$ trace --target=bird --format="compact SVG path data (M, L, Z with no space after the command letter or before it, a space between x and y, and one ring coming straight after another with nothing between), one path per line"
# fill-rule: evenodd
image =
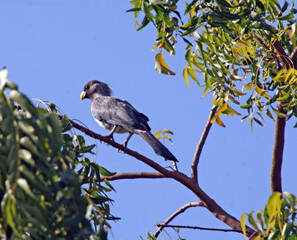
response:
M122 146L127 147L128 142L134 133L140 136L152 147L156 154L162 156L166 160L170 160L175 162L179 162L174 155L157 139L154 136L151 132L151 128L148 124L149 118L135 109L130 103L125 100L122 100L115 97L111 96L112 91L110 86L103 82L97 80L93 80L86 83L80 96L81 101L86 98L91 100L91 113L96 122L102 127L110 131L107 137L114 141L113 133L130 133Z

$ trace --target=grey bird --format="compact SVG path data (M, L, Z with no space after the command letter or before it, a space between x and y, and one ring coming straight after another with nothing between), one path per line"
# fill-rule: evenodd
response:
M105 129L110 130L110 133L106 136L113 140L113 133L129 133L129 135L122 145L126 147L129 140L134 133L139 135L152 147L156 154L165 158L165 160L170 160L178 162L174 155L158 140L154 136L150 131L151 129L148 124L149 118L143 114L139 112L128 102L111 96L111 89L109 85L105 83L96 80L92 80L86 84L80 96L81 100L88 98L91 100L91 112L93 117L99 125Z

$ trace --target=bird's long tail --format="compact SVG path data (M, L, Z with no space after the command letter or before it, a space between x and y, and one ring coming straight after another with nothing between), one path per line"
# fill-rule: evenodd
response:
M154 136L151 132L143 130L135 129L133 130L139 135L152 147L156 154L161 156L165 158L167 160L171 160L177 162L179 162L178 161L172 153L157 139Z

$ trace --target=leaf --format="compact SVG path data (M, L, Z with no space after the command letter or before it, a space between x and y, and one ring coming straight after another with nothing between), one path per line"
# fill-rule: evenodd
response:
M188 77L188 69L189 68L185 67L182 74L183 74L183 77L188 87L189 89L190 87Z
M231 88L235 95L236 96L241 96L246 95L246 93L238 89L232 88Z
M17 181L18 186L24 190L27 194L33 198L35 198L34 194L33 194L27 181L25 178L19 178Z
M216 122L219 126L226 127L218 115L215 120Z
M255 230L259 231L259 230L255 221L254 216L253 218L253 213L249 213L251 214L248 214L248 220L251 225Z
M285 118L288 116L286 114L281 112L273 107L272 108L272 104L271 107L273 110L273 111L277 116L277 117L281 118Z
M254 116L253 120L258 124L261 126L263 126L262 122L256 118Z
M272 98L270 97L272 96L269 96L266 92L268 91L264 91L260 89L256 84L255 86L255 90L259 95L264 97L268 99Z
M163 57L162 52L161 52L157 54L155 58L156 62L155 63L155 69L159 72L164 74L175 75L175 73L171 70L170 69L167 65Z
M257 210L256 219L257 223L262 233L264 233L264 224L262 214L262 212L258 211Z
M248 214L245 213L241 215L240 222L242 230L243 233L246 238L246 231L245 216Z
M164 132L161 130L159 131L157 131L154 135L156 138Z
M188 67L188 71L187 72L192 79L197 82L198 82L198 80L196 76L195 71L193 68Z
M236 111L228 105L226 110L225 110L221 113L225 113L224 114L233 116L234 114L238 115L242 115Z
M164 131L162 132L167 133L173 135L174 135L174 133L168 129L164 129Z
M274 122L275 120L269 109L267 108L265 112L267 116L273 120Z
M112 176L116 174L116 172L111 172L109 171L105 168L101 166L99 166L99 171L102 176Z
M147 25L149 24L147 23L151 22L148 20L150 19L145 16L142 21L142 22L137 30L138 31L139 31L145 27Z
M10 98L19 104L24 110L29 112L34 115L35 115L38 113L33 105L24 94L21 93L16 90L11 90L10 94Z
M274 216L279 213L280 213L281 205L281 195L283 195L279 192L275 192L271 194L269 198L266 206L267 210L267 212L270 218Z
M252 104L246 104L244 105L240 105L240 108L246 109L250 109L252 106Z
M290 233L293 229L293 224L291 223L285 223L285 224L282 230L282 235L281 233L282 237L282 240L285 240L289 239L289 235Z

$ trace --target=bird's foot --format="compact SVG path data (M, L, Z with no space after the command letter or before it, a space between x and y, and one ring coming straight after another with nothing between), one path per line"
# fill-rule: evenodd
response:
M114 142L115 142L113 135L114 134L109 134L104 137L108 138ZM104 142L106 145L110 145L108 143Z

